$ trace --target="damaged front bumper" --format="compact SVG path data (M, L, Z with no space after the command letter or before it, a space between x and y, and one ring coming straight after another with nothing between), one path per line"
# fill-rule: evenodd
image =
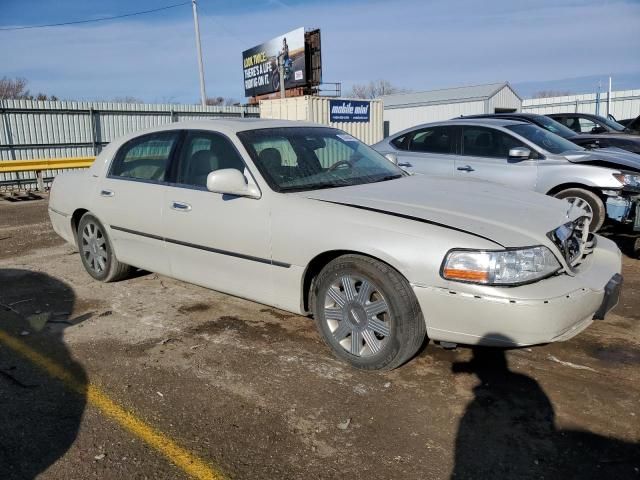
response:
M618 223L631 225L636 232L640 232L640 192L636 191L629 191L623 190L617 195L607 197L606 204L606 213L608 218Z

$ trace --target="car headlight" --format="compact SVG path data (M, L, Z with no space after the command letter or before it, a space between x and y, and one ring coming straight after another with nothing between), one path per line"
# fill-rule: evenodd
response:
M640 188L640 175L625 173L618 174L612 174L622 185L636 188Z
M495 251L461 250L451 250L447 255L443 263L441 271L443 278L456 281L489 285L497 285L512 286L532 282L550 276L559 270L561 266L554 254L546 246L538 246L529 248Z

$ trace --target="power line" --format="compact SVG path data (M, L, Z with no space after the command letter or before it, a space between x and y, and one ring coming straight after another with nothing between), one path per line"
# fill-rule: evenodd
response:
M53 27L89 23L105 21L128 17L152 13L177 7L190 4L191 0L179 3L170 5L154 9L130 13L121 15L82 20L65 22L52 24L34 25L15 27L8 27L0 28L0 31L9 31Z

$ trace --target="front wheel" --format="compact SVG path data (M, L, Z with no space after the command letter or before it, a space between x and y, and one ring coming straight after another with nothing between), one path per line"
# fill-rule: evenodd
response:
M388 370L398 367L414 356L424 341L426 334L426 325L415 295L405 278L390 266L371 258L359 255L344 255L332 261L322 270L314 284L314 317L319 331L336 356L357 368L368 370Z
M114 253L112 245L104 227L95 216L89 213L85 213L79 221L77 233L77 243L83 265L88 273L95 279L104 282L113 282L124 278L129 274L130 270L129 266L118 261Z
M599 230L604 223L606 215L605 207L604 203L600 197L591 191L580 188L568 188L570 189L562 190L554 195L556 198L565 199L571 203L585 210L590 220L590 232L595 232Z

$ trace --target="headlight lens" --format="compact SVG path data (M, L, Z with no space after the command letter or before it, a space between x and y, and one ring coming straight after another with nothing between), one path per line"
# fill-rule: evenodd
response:
M561 266L555 256L547 247L539 246L524 249L495 251L451 250L443 262L442 273L443 279L490 285L516 285L531 282L548 276L559 270Z
M618 174L612 174L622 185L631 187L640 188L640 175L631 174L623 173Z

